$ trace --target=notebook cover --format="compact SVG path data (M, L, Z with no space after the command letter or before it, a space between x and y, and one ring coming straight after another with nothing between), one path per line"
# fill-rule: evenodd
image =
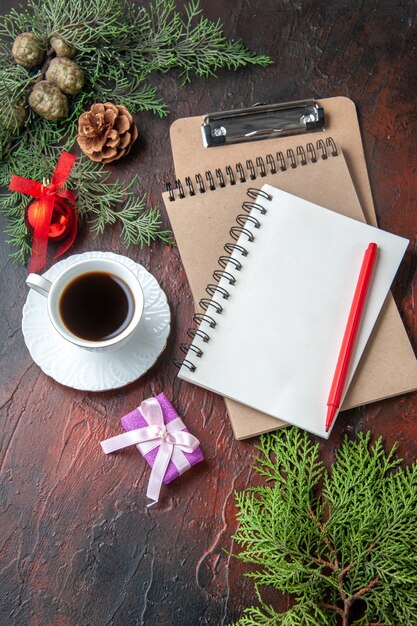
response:
M340 162L337 157L278 173L272 177L259 178L248 185L255 187L267 182L322 206L343 212L356 219L361 206L367 222L377 225L355 107L352 101L343 97L319 100L325 110L327 130L325 132L232 145L219 148L205 149L202 144L200 128L202 116L178 119L171 127L171 140L176 176L181 179L211 170L219 167L224 171L226 165L241 162L245 164L248 157L255 162L256 156L285 150L332 136L343 152L349 169L351 180L339 175L323 176L316 173L327 164ZM204 293L205 285L212 281L212 273L223 250L224 243L230 240L228 231L241 207L245 191L242 183L194 196L186 211L179 211L187 199L170 202L166 193L164 198L196 304ZM417 389L417 363L398 311L390 293L387 299L344 402L343 410ZM235 437L242 439L273 430L286 424L232 400L225 400ZM204 232L203 245L192 235L193 231Z

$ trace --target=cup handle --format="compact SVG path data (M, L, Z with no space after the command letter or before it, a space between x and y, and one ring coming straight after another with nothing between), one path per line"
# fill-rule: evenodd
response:
M52 284L50 281L45 278L34 273L28 275L26 280L26 284L32 289L41 295L47 297L51 288Z

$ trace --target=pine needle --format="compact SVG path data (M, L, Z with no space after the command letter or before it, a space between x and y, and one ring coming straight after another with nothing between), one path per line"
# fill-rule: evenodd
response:
M318 447L312 444L307 434L295 428L290 428L262 437L255 470L266 479L266 485L236 493L239 527L234 537L241 550L236 556L241 560L255 565L255 569L246 575L254 579L261 606L246 609L236 626L294 626L303 625L326 626L339 624L361 626L381 625L394 626L417 624L417 599L416 582L417 560L417 463L405 468L400 467L401 460L395 457L395 447L386 453L381 439L371 442L370 434L359 434L355 441L345 439L329 473L319 459ZM288 611L280 613L263 603L259 588L262 584L294 596L295 604ZM361 613L353 623L352 610L359 605Z

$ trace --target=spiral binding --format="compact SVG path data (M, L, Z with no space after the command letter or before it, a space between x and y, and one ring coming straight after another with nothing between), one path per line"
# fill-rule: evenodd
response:
M236 283L236 278L231 272L240 272L244 266L244 259L251 253L248 248L240 244L229 242L223 246L228 255L221 255L218 260L220 268L213 272L213 277L216 283L209 283L206 287L206 291L210 298L201 298L199 304L201 311L193 315L194 323L201 325L204 321L210 329L215 329L217 325L217 317L223 313L225 304L218 300L228 300L231 295L229 290L218 284L222 278L226 278L232 288ZM255 238L252 232L244 226L250 221L254 229L259 229L262 225L261 220L247 213L237 215L236 221L238 225L231 228L229 232L230 236L236 241L242 233L246 235L249 245L253 242ZM202 357L205 351L192 343L181 343L180 349L187 357L181 361L174 358L174 363L178 368L185 366L193 373L198 366L189 358L194 356L198 358ZM252 201L244 203L242 208L248 212L254 208L259 210L259 216L264 215L267 211L265 207L253 201L259 196L267 200L271 199L270 195L261 189L249 188L246 193ZM187 334L193 341L197 336L205 343L209 342L211 335L200 327L198 328L188 328ZM242 261L232 256L236 250L241 255ZM231 271L226 270L227 266Z
M256 200L262 198L269 201L271 197L266 191L250 186L245 193L249 199L242 203L243 212L236 217L237 225L230 228L229 233L234 241L225 244L224 249L227 254L219 256L218 263L221 269L216 269L212 275L216 282L206 285L206 291L210 298L202 298L199 303L202 312L194 313L193 320L199 327L204 321L210 329L215 329L218 323L216 318L223 313L225 304L219 303L231 297L231 291L218 284L223 277L227 280L231 289L236 285L235 272L240 272L244 265L244 258L250 254L250 244L255 240L255 235L247 226L249 222L255 230L262 227L262 217L268 210ZM246 162L246 172L242 163L237 163L234 170L230 164L225 167L225 174L217 167L214 177L210 170L205 172L206 183L200 173L195 176L195 184L190 176L184 179L189 195L194 195L198 192L203 193L223 187L264 177L269 173L274 174L311 163L315 164L319 160L338 156L338 149L333 139L329 137L324 140L319 138L314 145L311 141L304 146L300 145L293 149L287 149L286 154L279 150L275 156L271 154L266 155L265 159L259 156L254 161L249 158ZM174 363L178 368L185 366L193 373L198 366L191 359L194 355L198 360L205 352L193 343L181 343L180 350L187 356L182 361L174 358ZM200 327L187 329L187 336L193 341L198 336L204 344L210 342L210 334ZM185 192L180 180L176 181L178 196L181 199L185 197ZM170 201L175 201L177 197L170 183L166 183ZM246 236L247 244L243 245L236 243L242 234ZM232 256L235 251L241 255L241 261ZM256 218L252 213L255 209L258 213Z
M268 174L277 174L281 171L307 165L309 162L314 164L320 159L325 160L329 157L336 157L339 153L333 137L328 137L324 140L319 138L314 144L309 141L305 146L299 145L294 149L288 148L285 154L279 150L275 155L267 154L265 158L257 156L255 162L249 158L244 166L240 161L234 168L230 165L225 166L224 174L220 168L216 168L214 174L209 170L205 171L204 177L199 173L194 176L194 181L189 175L185 179L185 186L188 190L188 195L193 197L197 193L203 193L239 183L264 177ZM170 182L166 183L166 188L169 194L169 200L184 199L187 195L184 186L180 180L176 180L176 190L172 186Z

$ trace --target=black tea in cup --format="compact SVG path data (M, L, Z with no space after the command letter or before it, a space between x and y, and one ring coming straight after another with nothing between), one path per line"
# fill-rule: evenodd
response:
M126 283L120 278L110 273L94 271L79 275L75 278L64 288L59 301L59 312L62 320L68 330L78 338L89 341L105 341L117 336L125 330L133 318L134 312L134 300L132 292Z

